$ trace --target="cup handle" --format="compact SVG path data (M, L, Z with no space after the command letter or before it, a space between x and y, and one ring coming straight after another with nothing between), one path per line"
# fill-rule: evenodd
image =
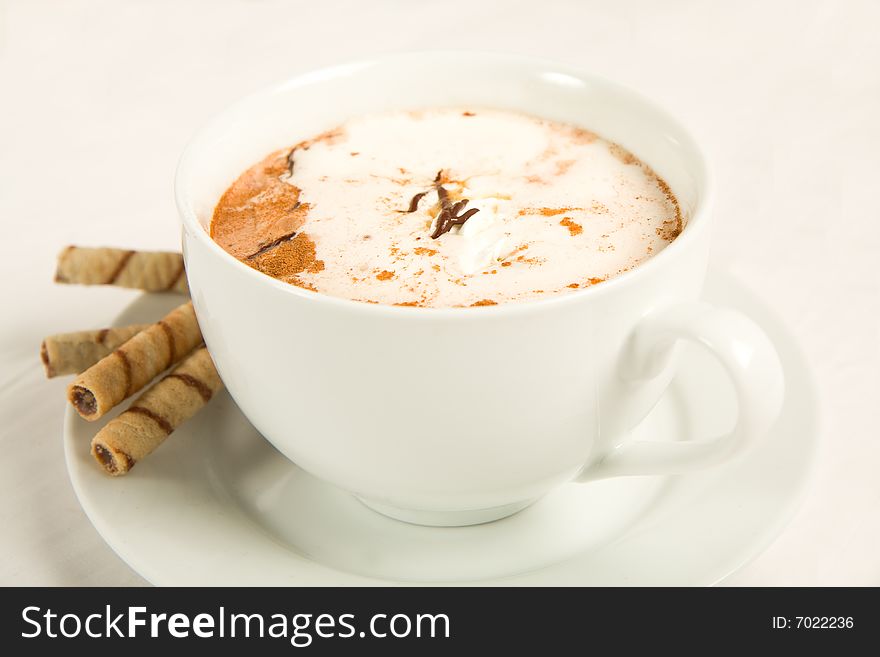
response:
M660 375L670 364L675 344L681 339L691 340L706 347L723 366L733 383L738 403L738 417L734 429L728 434L712 438L678 442L618 441L610 451L582 472L577 480L582 481L625 475L676 474L719 464L731 459L755 444L768 430L779 414L784 396L783 370L776 350L763 330L749 318L733 310L715 307L701 302L692 302L652 312L637 325L624 349L620 364L624 386L641 384Z

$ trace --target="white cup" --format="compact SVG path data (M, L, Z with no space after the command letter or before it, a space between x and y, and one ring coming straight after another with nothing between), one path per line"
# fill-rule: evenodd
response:
M205 340L228 390L248 419L276 448L303 469L354 494L372 508L398 519L429 525L465 525L497 519L518 511L563 482L623 475L680 473L725 462L762 437L776 417L784 394L783 376L777 355L764 333L745 316L699 302L709 251L712 185L704 158L689 134L663 110L623 87L549 62L513 56L469 53L423 53L386 56L304 74L249 97L226 110L199 133L186 150L177 172L176 195L184 230L184 251L190 290ZM601 285L542 300L488 307L441 309L373 305L326 296L275 280L242 264L211 240L208 230L213 208L226 187L245 169L272 151L310 137L357 115L385 110L440 106L490 107L513 110L583 126L633 151L670 184L688 220L682 235L649 261ZM633 442L627 436L657 402L674 373L675 345L681 338L704 344L726 368L738 397L738 421L731 434L686 442Z

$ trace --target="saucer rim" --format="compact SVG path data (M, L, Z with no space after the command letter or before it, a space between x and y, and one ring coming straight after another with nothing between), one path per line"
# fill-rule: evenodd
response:
M819 439L824 425L816 381L801 347L773 310L734 276L716 267L710 267L707 282L708 287L717 289L726 302L739 310L745 304L749 311L757 313L756 321L770 333L771 340L780 351L787 380L787 391L796 386L799 390L799 396L811 402L803 412L809 413L809 442L801 454L800 476L795 478L787 491L779 494L780 507L771 520L753 534L747 546L736 551L713 570L681 585L704 586L720 584L753 561L775 541L800 507L815 473ZM230 585L227 580L195 581L184 584L178 581L169 581L162 571L160 558L153 563L137 551L136 542L119 535L121 529L114 527L112 515L105 514L94 499L96 493L89 488L89 482L107 477L82 457L80 433L87 424L78 418L68 405L65 412L63 435L65 458L69 479L82 509L103 540L130 568L153 585ZM541 585L541 582L524 582L516 580L540 578L541 572L570 566L572 579L577 580L577 556L559 564L520 575L456 582L415 582L384 579L343 571L310 559L279 543L275 537L268 536L268 540L285 550L292 566L299 569L304 580L280 585L311 586L318 585L359 586L422 586L427 585L458 586ZM267 534L256 522L238 511L246 522L255 532ZM136 299L121 310L120 317L134 304ZM639 585L632 582L620 582L620 586ZM576 580L565 584L575 586L582 585ZM713 302L715 294L709 294L708 301ZM790 376L792 368L796 371L796 377ZM785 405L793 403L787 399Z

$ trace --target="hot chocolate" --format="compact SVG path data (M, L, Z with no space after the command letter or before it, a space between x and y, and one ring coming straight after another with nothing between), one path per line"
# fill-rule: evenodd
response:
M594 285L635 267L663 249L682 231L683 218L677 201L666 183L635 155L585 129L512 112L482 109L436 109L385 113L355 118L332 130L271 155L244 172L227 190L214 210L211 237L233 256L267 275L324 294L371 303L431 307L492 305L561 295Z

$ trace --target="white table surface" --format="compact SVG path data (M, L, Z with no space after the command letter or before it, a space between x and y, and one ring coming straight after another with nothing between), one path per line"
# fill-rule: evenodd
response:
M775 306L810 358L821 391L822 439L815 476L803 506L778 540L756 560L727 580L730 585L880 585L880 199L880 38L880 2L581 2L472 0L349 2L59 0L0 3L0 477L0 585L127 585L144 583L101 540L78 506L65 470L61 441L65 380L45 381L37 355L44 334L105 325L134 294L127 291L56 286L51 283L56 252L69 243L179 249L179 231L170 189L176 161L189 136L210 116L241 95L303 70L383 51L432 48L471 48L518 52L559 60L618 80L651 95L682 118L707 147L720 180L714 258Z

